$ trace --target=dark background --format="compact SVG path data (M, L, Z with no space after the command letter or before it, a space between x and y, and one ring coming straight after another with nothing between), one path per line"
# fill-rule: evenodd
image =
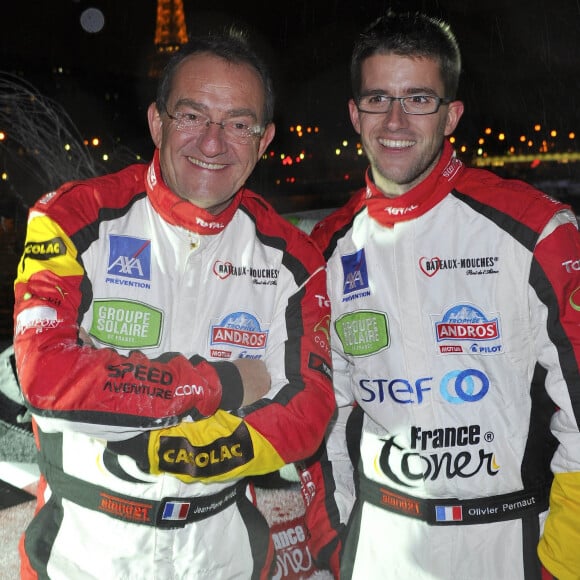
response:
M188 34L217 29L234 22L245 26L273 66L277 91L277 135L271 147L274 152L293 155L305 147L319 159L293 181L273 185L281 168L259 168L254 183L264 194L278 197L299 192L323 197L326 205L326 189L333 181L344 182L344 156L337 162L333 150L346 138L352 143L357 140L348 118L346 103L350 95L348 72L349 55L355 38L366 25L388 9L423 10L451 23L463 52L463 72L459 97L466 102L466 112L457 131L458 143L467 145L467 159L474 154L477 140L486 126L507 133L506 143L514 142L520 134L529 134L534 123L558 131L560 137L580 128L580 109L577 105L580 86L580 0L521 0L476 2L463 0L368 0L221 1L214 8L196 0L183 0ZM37 0L5 3L0 48L0 69L21 75L64 106L83 136L95 135L122 144L148 161L152 152L146 121L146 109L154 96L155 78L151 73L163 63L154 46L157 0ZM101 32L89 33L81 28L80 15L88 8L98 8L106 20ZM297 123L318 128L317 139L298 143L288 129ZM348 183L338 185L338 189L358 187L366 163L364 159L352 166ZM33 184L30 192L17 188L27 201L43 193L43 184ZM105 170L118 169L113 158ZM118 155L118 163L124 166L126 158ZM566 142L562 147L576 147L576 143Z
M297 0L282 2L259 0L208 2L183 0L188 35L203 33L234 23L245 27L273 67L277 94L276 135L266 160L261 160L249 184L283 212L340 206L362 183L366 160L356 153L357 138L348 119L347 101L350 96L348 66L353 42L362 29L386 10L421 10L450 22L464 55L460 95L467 108L454 136L461 156L468 164L475 159L479 138L490 128L485 146L490 155L505 155L510 147L521 148L520 134L534 140L534 152L542 142L546 151L577 152L580 127L580 0L490 0L479 2L468 0ZM99 147L85 146L97 161L97 173L112 172L133 161L148 162L153 152L146 121L146 109L154 97L156 73L164 63L154 44L158 0L22 0L3 3L0 39L0 72L23 80L62 107L84 140L99 136ZM50 154L14 141L14 117L0 89L0 129L7 137L0 141L0 174L1 260L5 273L0 291L0 333L11 334L11 287L22 238L27 208L41 195L60 184L60 178L51 169L51 152L62 146L56 137L43 144ZM543 162L508 164L492 168L508 177L520 177L575 205L580 196L580 163ZM90 7L100 10L105 20L101 31L89 33L81 26L81 14ZM312 130L299 138L293 128L299 123ZM104 151L110 155L106 163L101 159Z

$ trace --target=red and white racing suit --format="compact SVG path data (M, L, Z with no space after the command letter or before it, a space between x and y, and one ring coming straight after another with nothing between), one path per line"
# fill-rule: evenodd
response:
M15 285L15 350L21 386L34 418L42 476L38 496L38 510L21 543L24 578L172 579L181 578L265 578L274 552L266 522L253 503L244 476L272 472L317 450L335 405L330 376L328 337L329 315L323 258L310 239L279 216L262 198L243 187L226 210L216 217L175 196L162 182L157 152L153 162L87 181L67 184L39 200L30 212L26 242ZM232 361L243 357L264 360L273 381L267 397L241 409L242 383Z
M431 175L400 198L388 199L370 182L343 207L317 225L313 233L328 262L327 279L332 312L331 331L335 390L339 414L320 457L302 473L303 491L309 505L307 517L312 536L311 552L338 575L340 555L341 578L380 579L457 579L532 580L541 577L537 548L543 565L560 579L580 578L580 239L574 214L568 208L520 181L504 180L487 171L465 168L446 143L442 158Z

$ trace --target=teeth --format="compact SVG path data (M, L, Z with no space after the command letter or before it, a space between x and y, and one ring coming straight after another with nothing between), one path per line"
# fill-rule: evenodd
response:
M395 140L379 139L379 143L383 146L393 148L405 148L413 146L415 143L414 141L402 140Z
M198 159L190 157L188 157L188 159L191 163L200 167L204 169L215 170L223 169L226 166L222 164L208 163L204 162Z

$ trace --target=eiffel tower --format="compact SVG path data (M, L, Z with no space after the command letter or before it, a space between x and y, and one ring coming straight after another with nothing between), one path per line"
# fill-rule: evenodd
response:
M180 49L182 45L186 44L188 40L183 3L183 0L157 0L157 10L155 36L154 40L155 52L149 72L149 77L158 77L162 69L169 57Z

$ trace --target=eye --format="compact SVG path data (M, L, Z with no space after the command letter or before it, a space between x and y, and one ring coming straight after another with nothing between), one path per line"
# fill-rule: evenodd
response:
M409 99L409 100L412 104L417 105L424 105L432 103L434 98L432 96L424 95L415 95L407 98Z
M193 112L182 112L177 114L181 121L190 124L194 124L199 123L203 121L203 117L199 113Z
M384 103L389 101L389 97L385 95L381 94L372 94L374 95L369 95L363 98L363 100L370 104L379 104Z
M250 129L250 125L242 121L236 120L234 121L229 122L229 124L234 130L242 132L247 131Z

